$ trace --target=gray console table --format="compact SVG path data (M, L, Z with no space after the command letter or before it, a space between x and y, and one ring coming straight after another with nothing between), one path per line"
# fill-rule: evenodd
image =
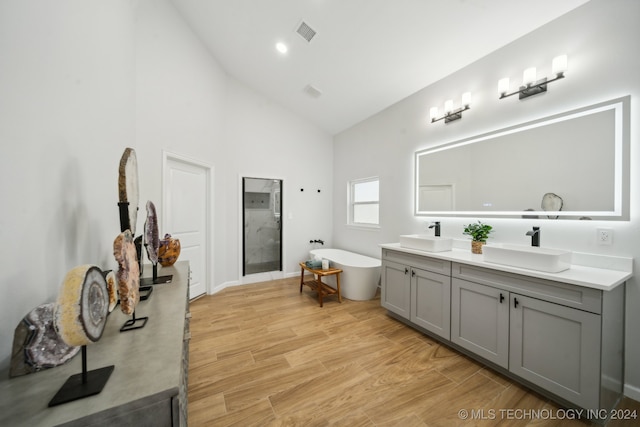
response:
M155 285L150 299L140 302L136 309L136 317L148 316L149 320L144 328L120 333L119 329L130 316L123 315L118 305L110 315L103 335L99 342L87 347L88 371L114 364L114 371L100 394L49 408L47 404L69 377L82 371L80 354L66 364L36 373L9 379L7 371L0 373L0 425L5 426L151 426L187 426L187 381L189 326L188 293L190 272L188 261L180 261L173 266L160 269L163 275L173 274L172 283ZM145 272L151 272L151 267L146 265Z

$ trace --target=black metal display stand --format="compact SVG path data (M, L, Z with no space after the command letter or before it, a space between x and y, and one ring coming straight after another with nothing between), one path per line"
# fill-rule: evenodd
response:
M140 297L140 301L146 301L150 296L153 290L153 286L140 286L139 291ZM142 284L142 280L141 278L141 282Z
M157 263L152 265L153 267L153 277L149 278L140 278L140 285L144 286L169 283L172 281L173 275L158 276L157 271Z
M126 321L122 327L120 328L120 332L124 332L143 328L146 324L149 318L145 317L136 318L135 311L132 314L132 318Z
M135 330L143 328L146 324L148 320L148 317L135 318L135 310L132 314L132 318L126 321L120 329L120 332ZM130 223L128 207L129 207L129 202L118 202L121 227L121 233L130 228ZM152 286L143 286L139 286L140 297L140 301L145 301L149 298L153 290ZM141 245L138 241L142 239L136 239L136 249L140 273L142 276L142 256ZM142 285L142 279L140 279L141 285Z
M67 380L48 404L49 407L58 405L98 394L102 391L105 385L114 369L114 365L109 366L90 371L87 371L87 365L86 344L81 347L82 353L82 372L71 376Z
M121 232L123 232L128 229L130 229L130 223L128 207L129 206L129 202L118 202L120 219L121 228Z
M143 273L142 250L142 236L138 236L134 241L136 249L137 258L139 267L140 277L140 283L139 287L140 297L140 301L144 301L148 299L153 289L149 284L142 284L143 279L142 278Z

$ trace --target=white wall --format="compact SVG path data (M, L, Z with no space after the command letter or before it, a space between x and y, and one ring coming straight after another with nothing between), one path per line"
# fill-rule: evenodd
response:
M162 154L163 150L212 165L214 176L214 195L222 191L221 181L216 175L219 171L219 157L217 153L224 150L222 139L225 117L227 75L219 64L205 49L179 16L171 3L166 1L140 0L136 13L136 143L140 180L141 205L149 199L155 202L159 216L162 211ZM224 217L224 206L214 201L213 223L214 231L213 252L209 261L213 266L213 281L218 280L221 266L216 262L218 254L224 253L224 242L217 230L225 225L219 221ZM171 233L171 230L160 230L160 234Z
M331 242L332 218L331 214L332 192L332 138L303 119L297 119L288 111L272 103L236 81L229 79L225 142L225 156L222 163L225 192L215 198L225 205L227 230L225 263L227 267L226 282L232 284L239 279L238 272L241 267L241 229L238 225L241 218L241 176L283 179L283 222L284 256L283 267L286 273L299 273L298 262L308 258L309 240L324 239L328 246Z
M493 241L529 244L525 232L535 225L542 226L542 245L564 248L582 252L635 257L634 269L639 272L640 248L640 194L637 186L640 170L640 116L636 113L640 107L640 58L636 44L640 37L640 2L629 0L593 0L583 6L403 100L337 136L334 142L334 246L380 257L379 243L398 241L398 235L426 231L426 221L442 220L442 234L462 239L462 225L476 220L472 218L417 218L412 215L413 199L413 152L439 143L451 141L631 94L631 220L627 222L580 221L539 221L516 219L486 219L496 230ZM381 227L379 231L363 231L346 226L346 182L351 179L380 175ZM569 55L569 67L566 79L550 84L546 94L520 101L515 97L498 101L497 83L500 78L509 76L514 84L521 82L522 71L529 66L538 66L539 75L550 75L551 59L562 52ZM640 278L633 278L627 282L626 343L626 393L640 400L640 338L640 312L636 308L640 301ZM473 103L471 110L464 113L461 120L447 124L440 122L431 125L428 119L430 106L443 106L446 99L458 100L464 91L472 91ZM612 227L614 233L613 246L596 246L596 227ZM582 153L576 152L576 161L580 161Z
M241 282L239 258L240 175L284 178L285 236L285 273L298 274L297 262L306 258L310 238L331 239L332 163L332 137L227 76L166 0L73 0L41 1L0 0L0 116L0 193L2 200L0 218L0 259L2 263L0 314L0 372L8 366L15 327L28 310L56 299L60 283L68 270L79 264L92 263L106 269L117 267L112 254L113 240L120 231L117 203L118 163L125 147L136 148L140 182L140 206L152 199L161 213L161 171L163 149L211 164L214 170L214 289ZM311 194L310 188L322 188L322 193ZM138 230L144 221L139 214Z
M69 0L29 2L18 0L1 0L0 5L0 82L0 194L2 198L0 218L0 257L2 268L0 307L0 367L8 362L15 326L27 312L40 304L54 300L66 271L78 265L89 263L113 267L112 243L119 230L117 181L118 162L124 148L134 142L134 88L135 80L132 13L129 0L91 1Z
M284 179L283 197L284 271L291 274L297 273L297 263L307 255L309 238L330 238L332 217L321 211L321 207L330 206L332 190L331 168L322 165L330 165L333 157L331 137L289 111L282 108L227 75L184 22L171 2L140 0L136 23L136 140L141 180L141 200L160 200L161 153L163 149L210 164L214 171L214 219L213 290L242 282L241 271L241 176ZM299 195L299 186L312 186L324 189L320 196L312 198Z

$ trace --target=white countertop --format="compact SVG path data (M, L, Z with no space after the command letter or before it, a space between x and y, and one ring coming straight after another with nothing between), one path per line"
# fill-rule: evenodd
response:
M455 248L450 251L440 252L428 252L401 247L399 243L380 244L380 247L406 253L466 264L481 267L533 277L566 283L607 291L611 290L623 283L633 275L632 271L628 271L591 267L573 264L570 269L557 273L551 273L486 262L481 254L474 254L469 250ZM628 261L631 259L623 259Z

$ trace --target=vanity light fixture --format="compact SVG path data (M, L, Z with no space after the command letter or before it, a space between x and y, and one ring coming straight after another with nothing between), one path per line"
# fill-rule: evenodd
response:
M509 78L504 78L498 81L499 100L519 93L519 99L523 99L547 91L547 84L554 81L564 78L567 67L567 55L561 55L554 58L552 62L552 72L553 76L548 78L547 77L537 80L535 67L525 69L523 75L523 85L519 87L519 90L509 93Z
M471 92L465 92L462 96L462 107L455 109L453 107L453 100L446 100L444 108L444 115L438 118L439 112L438 107L431 107L430 112L431 123L444 119L445 123L449 123L450 122L462 118L462 112L470 109L471 97Z

